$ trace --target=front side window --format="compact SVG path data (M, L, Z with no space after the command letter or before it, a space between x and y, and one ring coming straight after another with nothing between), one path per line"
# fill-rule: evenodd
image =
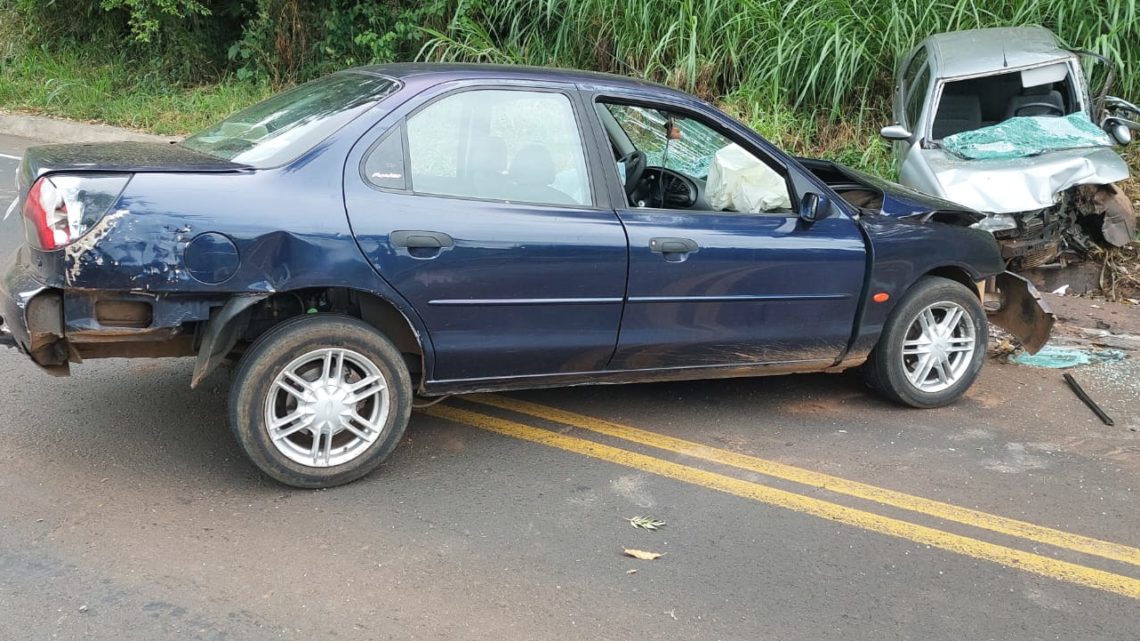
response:
M732 212L746 214L789 211L792 205L786 178L779 170L720 133L702 120L650 106L601 102L597 104L598 114L610 140L619 177L629 198L629 205L638 207Z
M576 118L569 97L553 92L502 90L472 90L442 98L413 115L407 121L407 149L412 191L419 193L492 200L560 205L589 205L592 201L583 147Z
M255 167L273 167L300 156L395 90L398 84L390 79L363 73L343 72L324 77L279 94L239 112L181 142L183 146L212 156Z
M906 102L906 125L914 130L917 126L922 110L930 77L930 66L924 63L920 67L914 79L907 85Z

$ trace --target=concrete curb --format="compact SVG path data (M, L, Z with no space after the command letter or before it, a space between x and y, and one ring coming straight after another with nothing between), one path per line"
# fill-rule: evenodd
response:
M0 134L22 137L44 142L79 143L113 142L120 141L165 142L179 140L179 138L153 135L108 125L88 123L30 115L4 113L0 112Z

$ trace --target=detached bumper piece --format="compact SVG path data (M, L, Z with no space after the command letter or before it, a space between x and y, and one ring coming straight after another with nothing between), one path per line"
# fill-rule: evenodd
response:
M995 277L996 292L1000 297L1000 305L995 311L987 311L989 322L1004 329L1014 336L1028 353L1035 354L1047 343L1056 320L1054 313L1041 298L1040 294L1028 280L1011 272L1005 272Z

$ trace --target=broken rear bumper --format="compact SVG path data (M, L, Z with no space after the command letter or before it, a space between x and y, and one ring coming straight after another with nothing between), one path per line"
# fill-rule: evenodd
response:
M990 323L1004 329L1014 336L1030 354L1035 354L1047 343L1055 322L1055 315L1042 300L1038 291L1027 279L1010 272L1005 272L995 277L995 288L1000 298L1000 306L994 311L987 310L987 315Z
M63 337L62 316L62 301L58 290L52 290L34 278L20 258L21 252L16 252L10 259L0 281L0 318L3 328L0 338L0 346L13 347L30 356L32 360L53 374L66 374L68 370L66 344L61 341Z

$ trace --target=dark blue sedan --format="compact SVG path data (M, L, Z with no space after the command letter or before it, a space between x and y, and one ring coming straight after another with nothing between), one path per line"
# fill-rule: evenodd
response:
M962 396L984 364L987 336L986 295L1000 289L1003 306L990 314L1034 350L1047 339L1052 322L1024 281L1006 273L993 237L971 226L983 216L836 165L788 156L724 113L684 93L627 78L579 72L492 66L390 65L340 72L275 96L177 144L50 145L29 149L21 164L18 199L8 211L24 217L25 242L9 261L0 289L1 339L55 375L88 358L195 356L194 386L225 360L237 363L229 401L232 430L249 458L268 475L291 486L324 487L355 480L376 467L396 446L408 422L414 397L533 387L837 371L862 365L872 386L892 400L917 407L941 406Z

